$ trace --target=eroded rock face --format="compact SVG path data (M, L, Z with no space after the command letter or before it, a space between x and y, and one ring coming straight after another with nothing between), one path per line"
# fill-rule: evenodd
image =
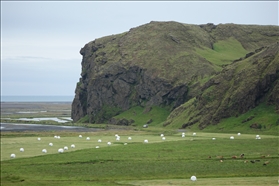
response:
M116 64L105 70L101 75L99 75L94 77L94 79L88 79L88 76L83 76L76 90L76 96L73 102L72 117L74 121L77 121L88 114L90 123L98 123L103 122L109 119L113 116L128 109L132 106L139 105L145 106L154 105L168 106L170 105L174 108L185 102L188 90L186 85L173 86L170 82L154 76L148 71L136 66L132 66L127 69L117 64Z

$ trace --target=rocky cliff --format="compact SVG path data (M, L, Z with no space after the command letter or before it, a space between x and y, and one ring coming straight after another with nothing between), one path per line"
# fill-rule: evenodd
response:
M131 29L127 32L97 39L88 43L79 52L83 56L81 78L77 84L75 97L72 106L72 117L74 121L97 123L106 122L114 116L135 106L149 107L154 105L167 108L177 114L177 110L186 103L196 97L197 107L201 109L205 103L203 95L222 77L230 81L236 77L235 70L230 70L229 64L240 64L240 61L249 61L247 54L252 56L259 66L268 66L273 75L264 77L260 80L267 83L256 83L256 79L246 83L258 84L247 92L252 92L263 87L266 89L272 85L272 89L278 90L276 70L278 66L278 58L271 59L265 56L263 51L277 51L266 47L278 40L278 26L264 26L225 24L217 25L210 24L202 25L191 25L174 22L150 22L150 23ZM237 94L232 98L236 104L231 107L237 107L238 102L245 100L244 105L251 105L246 108L236 109L241 113L258 103L246 104L254 99L249 100ZM226 117L233 113L221 111L217 113L218 117L212 117L210 121ZM269 97L272 102L278 100L277 93L270 93ZM239 76L238 83L243 83L246 72L242 72L244 76ZM256 100L260 100L261 90L255 94ZM276 65L264 64L272 59ZM186 125L195 120L199 121L198 117L193 117ZM171 123L171 118L175 115L170 115L167 125ZM229 89L228 85L224 84L224 89ZM201 126L209 124L202 121ZM215 101L219 100L216 93ZM266 71L263 67L261 74Z

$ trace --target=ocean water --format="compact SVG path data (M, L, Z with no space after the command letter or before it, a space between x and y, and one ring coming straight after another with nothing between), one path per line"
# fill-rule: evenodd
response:
M1 102L72 102L74 98L74 96L2 96L1 94Z

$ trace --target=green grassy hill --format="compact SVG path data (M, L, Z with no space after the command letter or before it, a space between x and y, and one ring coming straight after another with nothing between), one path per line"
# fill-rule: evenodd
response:
M72 117L75 122L106 123L113 118L134 120L134 125L142 125L151 119L154 121L149 124L181 128L198 125L201 130L210 125L219 123L223 119L241 115L263 103L275 105L274 109L278 110L278 43L278 26L222 24L218 25L209 24L203 25L193 25L174 22L153 22L133 28L126 32L97 39L86 44L79 52L83 55L81 78L76 87L76 96L72 105ZM141 114L146 108L153 108L150 113ZM151 117L154 111L159 111ZM131 114L133 110L138 114Z

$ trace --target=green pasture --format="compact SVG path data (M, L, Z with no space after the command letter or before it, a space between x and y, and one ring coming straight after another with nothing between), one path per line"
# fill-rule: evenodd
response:
M12 133L1 134L1 185L119 185L240 185L278 185L278 165L279 161L278 152L278 136L262 135L260 140L255 140L255 134L240 134L210 133L198 132L194 137L192 131L186 131L185 139L181 137L181 131L165 132L166 141L162 140L160 136L163 130L148 128L148 130L136 131L131 130L115 131L105 131L88 133L72 133L39 132L19 137ZM61 154L57 152L58 148L62 148L67 145L70 149ZM195 183L189 180L192 175L196 175L198 179ZM10 153L16 153L16 158L10 159ZM115 134L120 135L120 141L116 141ZM41 153L43 148L48 149L46 154ZM60 135L61 139L55 139L53 135ZM25 152L18 152L21 147L25 148ZM238 156L243 153L245 154L244 159ZM75 149L70 148L71 144L75 144ZM234 136L235 140L229 140L230 136ZM108 141L112 142L111 146L106 145ZM142 143L147 138L149 143ZM250 160L258 160L251 164ZM267 166L262 164L268 160ZM47 144L53 143L52 148ZM130 135L132 140L127 140ZM42 137L39 142L37 137ZM237 156L236 160L231 158ZM79 138L79 134L84 137ZM90 136L90 140L85 139ZM213 136L217 140L212 140ZM98 143L99 138L102 142ZM100 148L96 149L97 144Z
M242 46L240 42L235 39L231 38L230 38L226 40L221 40L216 43L215 44L214 42L213 49L206 48L202 49L196 49L197 54L198 54L205 58L209 61L218 66L221 66L225 64L229 64L234 60L238 59L245 56L248 52Z

